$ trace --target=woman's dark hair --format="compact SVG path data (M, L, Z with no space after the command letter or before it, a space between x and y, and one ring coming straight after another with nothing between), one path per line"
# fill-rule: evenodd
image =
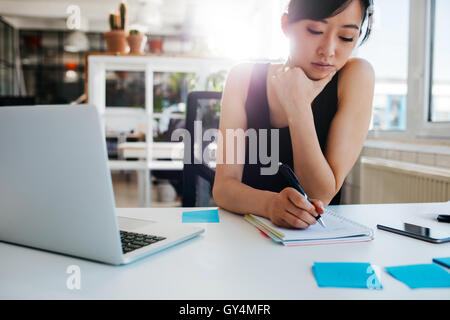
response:
M363 9L363 19L361 26L368 20L366 33L361 43L362 45L369 37L373 22L373 0L291 0L288 7L287 17L288 23L294 23L305 19L316 20L320 20L336 16L343 11L354 1L360 1Z

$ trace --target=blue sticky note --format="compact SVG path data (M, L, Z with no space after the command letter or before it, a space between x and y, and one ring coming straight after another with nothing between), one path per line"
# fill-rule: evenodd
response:
M218 209L211 209L213 210L209 210L191 211L183 212L182 219L182 223L219 223L219 218Z
M445 267L450 268L450 257L446 258L437 258L433 259L433 262L437 263Z
M317 283L319 287L350 288L382 289L382 286L370 263L319 263L315 262L313 268L313 272Z
M390 267L386 267L385 270L392 276L398 280L404 283L412 289L423 288L443 288L450 287L450 274L443 268L435 264L422 264L420 265L411 265Z

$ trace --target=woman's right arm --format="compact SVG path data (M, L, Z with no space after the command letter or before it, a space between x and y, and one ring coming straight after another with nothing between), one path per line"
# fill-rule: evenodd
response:
M227 142L226 136L226 130L247 130L247 118L245 110L245 106L253 65L249 64L243 64L233 67L228 76L223 94L219 128L222 140L218 144L217 159L223 159L222 163L217 162L213 192L213 198L217 205L229 211L241 214L255 214L272 220L275 224L286 227L305 228L317 222L313 216L317 216L316 207L321 214L320 202L312 206L296 189L288 188L279 193L254 189L242 183L242 177L244 165L235 160L231 163L227 163L227 144L231 145L231 141ZM245 146L233 142L235 159L239 159L239 155L245 160Z

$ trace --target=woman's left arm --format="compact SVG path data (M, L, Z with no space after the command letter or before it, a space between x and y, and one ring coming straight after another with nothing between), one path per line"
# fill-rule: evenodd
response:
M374 71L369 62L362 59L355 58L348 61L339 73L338 90L338 110L330 126L325 154L321 151L315 130L313 114L311 108L297 108L301 114L301 125L289 125L293 144L294 170L298 176L307 194L312 198L321 200L326 207L341 188L347 175L355 163L361 151L368 132L371 116L375 78Z

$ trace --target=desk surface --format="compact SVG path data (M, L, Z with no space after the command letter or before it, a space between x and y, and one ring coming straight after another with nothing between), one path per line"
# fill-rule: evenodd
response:
M450 203L377 205L355 205L334 207L338 213L373 228L375 232L375 240L367 243L346 244L290 248L281 246L262 236L259 231L239 216L220 209L220 224L203 224L207 230L203 235L174 247L126 266L116 267L4 243L0 243L0 253L2 260L0 267L0 299L18 298L23 299L266 299L450 299L450 289L422 289L412 290L382 270L381 279L384 289L379 291L359 289L334 289L318 288L311 270L313 262L368 262L380 267L410 264L431 263L432 258L450 256L450 244L436 245L378 230L376 224L390 224L404 221L433 227L439 223L434 220L438 213L450 213ZM181 224L182 208L138 208L134 209L118 209L118 215L146 219L159 219ZM69 265L78 265L81 272L81 290L69 290L65 284L69 276L66 272Z

